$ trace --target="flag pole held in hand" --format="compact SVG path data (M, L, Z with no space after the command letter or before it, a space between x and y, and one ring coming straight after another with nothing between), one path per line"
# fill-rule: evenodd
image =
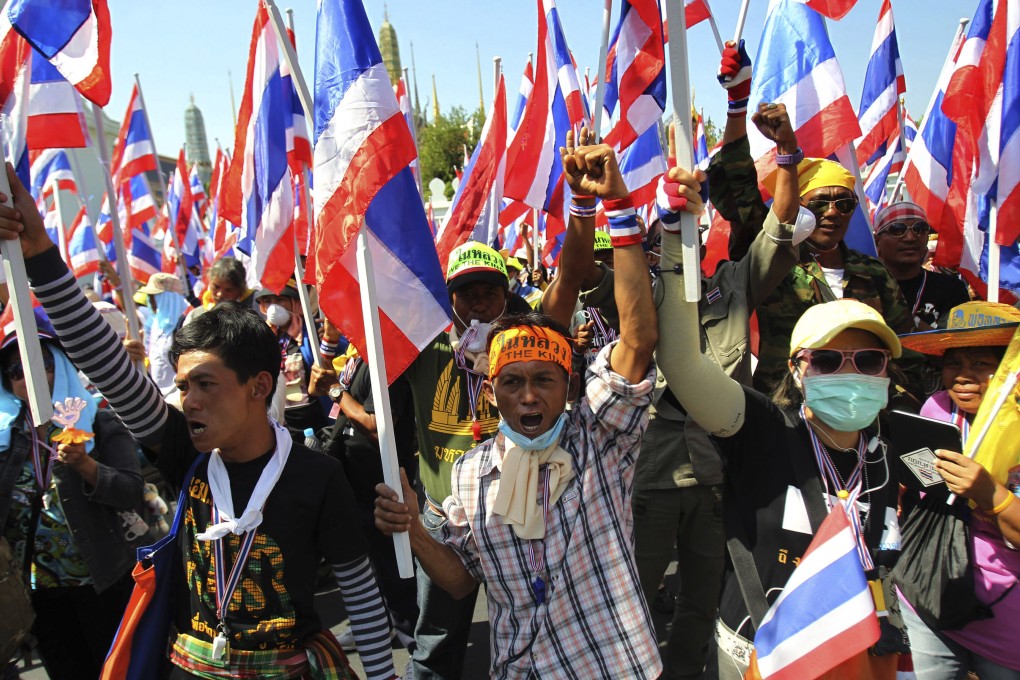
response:
M673 109L673 123L676 128L676 160L678 166L687 170L693 170L693 156L690 112L691 108L687 52L686 19L683 0L667 0L667 19L670 27L669 36L670 84ZM681 236L683 248L683 257L685 300L689 302L698 302L701 296L700 237L696 216L684 210L681 216Z

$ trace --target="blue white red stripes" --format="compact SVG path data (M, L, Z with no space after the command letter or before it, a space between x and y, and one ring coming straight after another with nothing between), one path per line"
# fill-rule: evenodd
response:
M897 43L895 28L890 0L883 0L871 49L871 53L866 72L863 93L858 111L862 135L855 143L858 161L861 167L874 161L883 152L880 148L899 128L897 113L900 97L905 91L905 81Z
M637 140L622 153L619 159L620 170L633 201L636 206L644 205L654 200L658 179L666 170L666 160L657 126L651 126Z
M4 15L19 33L73 85L85 97L103 107L109 102L111 92L110 69L110 44L112 36L107 0L62 0L58 4L48 0L11 0L4 9Z
M32 48L10 25L6 12L0 12L0 113L8 120L8 147L7 154L24 186L30 186L30 163L27 145L28 107L30 87Z
M408 166L417 155L408 127L401 114L363 6L359 0L323 0L319 3L316 38L314 151L315 180L314 195L316 246L314 255L319 302L324 314L363 352L366 342L361 306L351 302L361 299L354 240L364 228L374 265L378 309L389 381L393 381L450 322L449 298L419 194Z
M185 256L196 254L200 230L195 219L193 203L183 149L179 153L176 167L169 181L167 191L167 202L169 223L168 230L168 241L172 229L175 242Z
M76 277L80 278L98 272L99 268L100 257L94 234L84 206L81 206L69 230L68 243L69 266Z
M505 85L502 74L499 79L494 104L485 123L478 143L469 161L446 216L436 235L436 245L439 262L446 262L454 248L469 240L490 244L497 238L499 224L498 205L493 199L494 194L497 202L502 198L507 144L507 114Z
M64 190L74 193L78 192L77 184L67 155L65 151L56 149L48 149L38 153L34 152L30 168L31 180L30 191L37 204L52 194L54 190Z
M73 88L50 63L37 54L33 56L31 68L31 83L29 89L29 103L27 141L28 149L59 148L78 148L87 146L87 130L78 95Z
M755 655L758 671L763 679L792 680L820 676L850 658L864 651L878 640L880 632L873 599L861 564L849 519L842 505L837 503L822 524L779 597L770 608L755 635Z
M223 217L240 226L237 248L251 257L249 284L253 287L258 284L276 291L282 290L294 272L295 242L293 235L294 196L287 150L287 125L294 122L293 87L286 87L281 70L280 46L274 33L265 4L260 4L252 32L244 93L239 111L234 143L234 155L220 191L220 211Z
M111 173L116 184L143 172L157 170L157 162L153 137L148 125L137 84L134 84L113 151L111 161Z
M625 149L650 127L655 127L665 111L666 90L665 73L665 56L659 0L623 0L619 19L613 34L607 56L608 77L606 83L604 104L609 120L619 103L620 113L619 120L604 141L620 151Z

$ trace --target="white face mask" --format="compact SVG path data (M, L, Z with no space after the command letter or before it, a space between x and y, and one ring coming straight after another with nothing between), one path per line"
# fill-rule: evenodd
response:
M266 312L266 317L269 324L281 328L288 325L291 317L290 312L279 304L273 303L268 306Z
M476 320L472 320L470 327L462 336L466 342L464 349L469 352L476 353L484 351L487 339L493 323L483 322Z

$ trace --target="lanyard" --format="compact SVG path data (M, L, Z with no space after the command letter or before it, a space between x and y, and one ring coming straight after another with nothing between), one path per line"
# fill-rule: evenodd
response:
M536 604L540 606L545 602L547 585L543 575L545 571L545 564L544 539L531 539L529 543L529 565L535 577L532 583L532 588L535 594ZM550 494L550 473L549 466L545 465L543 480L543 516L547 532L549 528L548 521ZM543 543L537 551L536 546L538 542Z
M482 440L480 423L478 420L478 411L477 406L483 382L486 376L468 367L463 348L454 352L457 367L465 371L467 381L468 397L470 414L472 421L472 434L474 442L479 442Z
M915 300L912 310L912 317L916 317L916 316L921 305L922 299L926 286L928 270L923 270L923 276L921 285L917 294Z
M821 444L813 429L807 421L803 405L800 414L805 421L818 467L825 487L825 501L829 512L833 508L830 492L830 481L837 497L843 504L848 515L857 545L858 553L865 571L869 571L874 568L870 553L864 541L863 530L858 509L858 502L863 490L862 480L865 464L866 447L863 435L859 434L858 451L858 461L844 483L827 452Z
M29 429L32 449L33 463L33 472L35 479L36 485L40 492L45 493L49 488L52 477L52 462L56 457L56 450L43 441L39 436L36 428L29 423L28 429ZM45 449L51 452L49 456L43 455L41 449Z
M959 409L959 408L954 401L951 411L951 422L958 426L961 432L961 443L966 444L969 435L970 421L966 418L967 414Z
M243 535L234 563L228 574L225 568L225 561L223 544L227 536L213 541L215 560L214 564L216 608L220 633L226 635L226 617L233 594L238 584L254 543L257 529L253 529ZM221 522L220 513L213 507L213 523Z
M596 330L596 337L600 336L606 340L602 345L597 346L593 343L590 351L586 353L587 363L591 363L594 359L594 357L603 346L609 344L617 339L617 334L615 330L606 323L605 319L596 307L587 307L586 311Z

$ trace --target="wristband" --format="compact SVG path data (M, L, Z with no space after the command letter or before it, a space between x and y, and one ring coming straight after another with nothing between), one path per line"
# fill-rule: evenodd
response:
M597 206L579 206L571 203L569 207L569 213L573 216L580 218L595 218L597 211Z
M727 117L740 117L746 115L749 101L749 97L741 99L728 101Z
M324 340L320 342L319 348L321 355L327 355L333 357L337 354L338 348L338 343L329 343Z
M1007 497L997 505L988 511L984 511L986 515L995 516L1000 514L1015 502L1015 495L1007 489L1008 493Z
M596 198L594 195L572 194L572 201L591 200L595 200Z
M793 154L781 154L777 153L775 160L777 166L783 167L794 166L798 165L805 157L803 150L799 146Z
M643 242L643 236L632 200L628 198L602 202L609 226L609 232L611 243L614 248L639 244Z
M607 216L612 212L630 209L634 208L633 198L628 194L627 196L617 199L607 199L603 200L603 207L607 214Z

